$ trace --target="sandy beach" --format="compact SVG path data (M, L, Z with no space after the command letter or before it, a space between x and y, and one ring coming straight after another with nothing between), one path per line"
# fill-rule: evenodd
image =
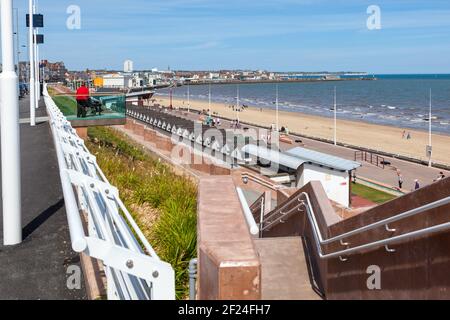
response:
M426 155L426 147L428 143L428 132L366 123L362 122L338 119L337 132L338 141L347 144L364 147L423 160L427 160ZM332 140L334 133L333 126L334 120L331 118L315 116L294 112L279 111L279 125L288 127L290 131L308 136ZM265 126L269 126L276 122L276 114L275 110L255 108L251 106L239 113L240 120L246 122ZM450 165L450 136L439 134L433 134L433 160L438 163ZM212 102L211 107L212 112L217 112L220 116L235 119L237 114L225 104ZM191 100L191 108L199 110L207 110L209 106L208 101ZM156 102L168 107L169 103L168 97L155 95ZM187 101L174 98L173 103L174 107L187 108ZM403 131L411 133L411 139L409 140L403 138Z

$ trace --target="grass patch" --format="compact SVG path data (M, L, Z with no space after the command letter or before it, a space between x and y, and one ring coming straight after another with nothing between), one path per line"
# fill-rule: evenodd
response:
M382 191L377 190L361 184L355 183L357 184L352 184L352 193L363 198L378 204L381 204L387 202L396 198L396 196L390 194Z
M77 113L77 105L76 101L73 97L65 96L55 96L51 98L55 101L55 103L64 115L67 116L76 115Z
M52 98L55 103L64 115L67 116L76 115L77 113L77 103L74 97L57 95L57 91L54 88L50 87L48 89L49 94Z
M177 299L185 299L188 294L188 265L190 260L196 257L197 233L196 207L197 189L195 185L190 179L176 175L170 167L155 160L145 153L143 149L122 134L110 128L102 127L93 127L88 130L89 139L86 144L92 153L96 155L98 163L111 183L119 189L123 201L147 238L155 249L161 259L171 264L175 271Z

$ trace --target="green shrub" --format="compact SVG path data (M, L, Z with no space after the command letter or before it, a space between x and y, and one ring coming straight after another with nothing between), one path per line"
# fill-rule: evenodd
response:
M139 226L162 260L166 261L171 264L175 271L176 279L176 293L178 299L186 298L188 293L188 269L189 261L196 257L197 232L196 207L197 190L195 185L187 178L176 175L170 167L153 159L144 152L143 148L132 142L122 134L110 128L100 127L93 127L88 130L89 141L87 143L88 148L97 156L98 163L112 184L119 189L122 199ZM142 210L131 210L131 208L147 207L148 205L159 213L155 221L149 226Z

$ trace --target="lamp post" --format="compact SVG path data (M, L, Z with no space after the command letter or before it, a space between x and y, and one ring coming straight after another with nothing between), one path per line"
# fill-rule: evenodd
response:
M432 165L432 90L430 87L429 98L429 143L427 148L427 152L429 160L429 166L431 169Z
M19 66L19 75L18 73L19 78L19 82L25 82L28 77L29 77L28 73L25 73L25 76L24 74L20 68L20 64ZM27 47L26 45L21 45L20 48L24 48L28 48ZM20 49L19 54L19 58L21 53L22 53L21 49ZM27 71L27 69L25 66L25 71Z
M239 113L240 97L240 88L238 83L237 86L237 95L236 100L237 98L236 107L236 119L239 123L240 120L239 117Z
M276 130L278 133L279 129L279 87L277 82L276 87Z
M12 0L1 0L0 4L1 18L1 31L2 59L3 71L0 77L1 85L1 112L0 116L1 120L1 146L2 168L2 193L3 215L3 237L5 246L16 245L22 242L21 209L20 140L19 115L18 88L18 79L15 69L14 58L13 15Z
M19 32L18 13L18 8L14 8L16 24L16 30L14 33L14 34L16 37L16 47L15 45L16 55L17 71L17 73L19 69L20 55L20 49L19 36Z
M37 36L38 32L37 28L33 28L34 32L34 36L33 34L34 39L33 43L34 47L34 53L35 73L35 96L36 102L35 109L39 108L40 95L39 84L39 56L37 40ZM33 15L37 13L36 6L36 0L33 6Z
M32 127L36 125L35 115L36 103L36 91L35 93L36 88L35 81L35 65L34 44L33 11L33 0L29 0L29 57L30 79L29 89L30 91L30 123Z
M336 85L334 88L334 145L337 146L337 100Z
M14 34L16 37L16 42L15 46L16 60L17 67L16 72L18 75L18 90L20 95L20 89L19 85L20 81L20 53L19 32L18 13L18 8L13 8L13 12L15 13L16 27L16 31L15 29Z
M208 112L210 117L211 115L211 83L209 83L209 91L208 98L209 96L208 105L208 110L209 108Z
M188 113L190 113L190 87L189 82L187 86L187 90L188 106Z

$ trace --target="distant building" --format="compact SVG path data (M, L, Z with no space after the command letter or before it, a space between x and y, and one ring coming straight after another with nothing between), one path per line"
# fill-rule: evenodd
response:
M144 78L148 85L153 86L155 86L162 83L162 78L161 74L153 72L149 73L145 73L144 75Z
M21 61L19 65L18 77L20 82L27 82L29 78L30 70L30 66L28 62L25 62Z
M104 81L103 77L96 77L93 82L95 87L100 88L98 87L103 87L104 85Z
M41 73L44 77L46 81L53 82L64 82L68 73L68 71L63 61L53 63L48 61L49 60L42 60L40 64L41 69Z
M280 179L288 178L282 183L287 183L292 187L301 188L313 181L320 181L329 199L347 208L351 206L351 180L352 172L362 165L356 162L311 150L299 147L293 148L284 152L279 151L255 145L249 144L242 149L243 153L248 154L253 163L257 163L258 160L263 160L275 165L276 170L273 171L272 176L268 176L274 181L281 182ZM287 177L280 177L279 172L282 172L288 175Z
M104 75L103 78L103 87L108 88L118 88L122 89L124 88L131 87L131 76L122 74L110 74L108 75Z
M129 60L126 60L124 63L124 72L127 73L132 73L134 70L134 65L133 61Z

